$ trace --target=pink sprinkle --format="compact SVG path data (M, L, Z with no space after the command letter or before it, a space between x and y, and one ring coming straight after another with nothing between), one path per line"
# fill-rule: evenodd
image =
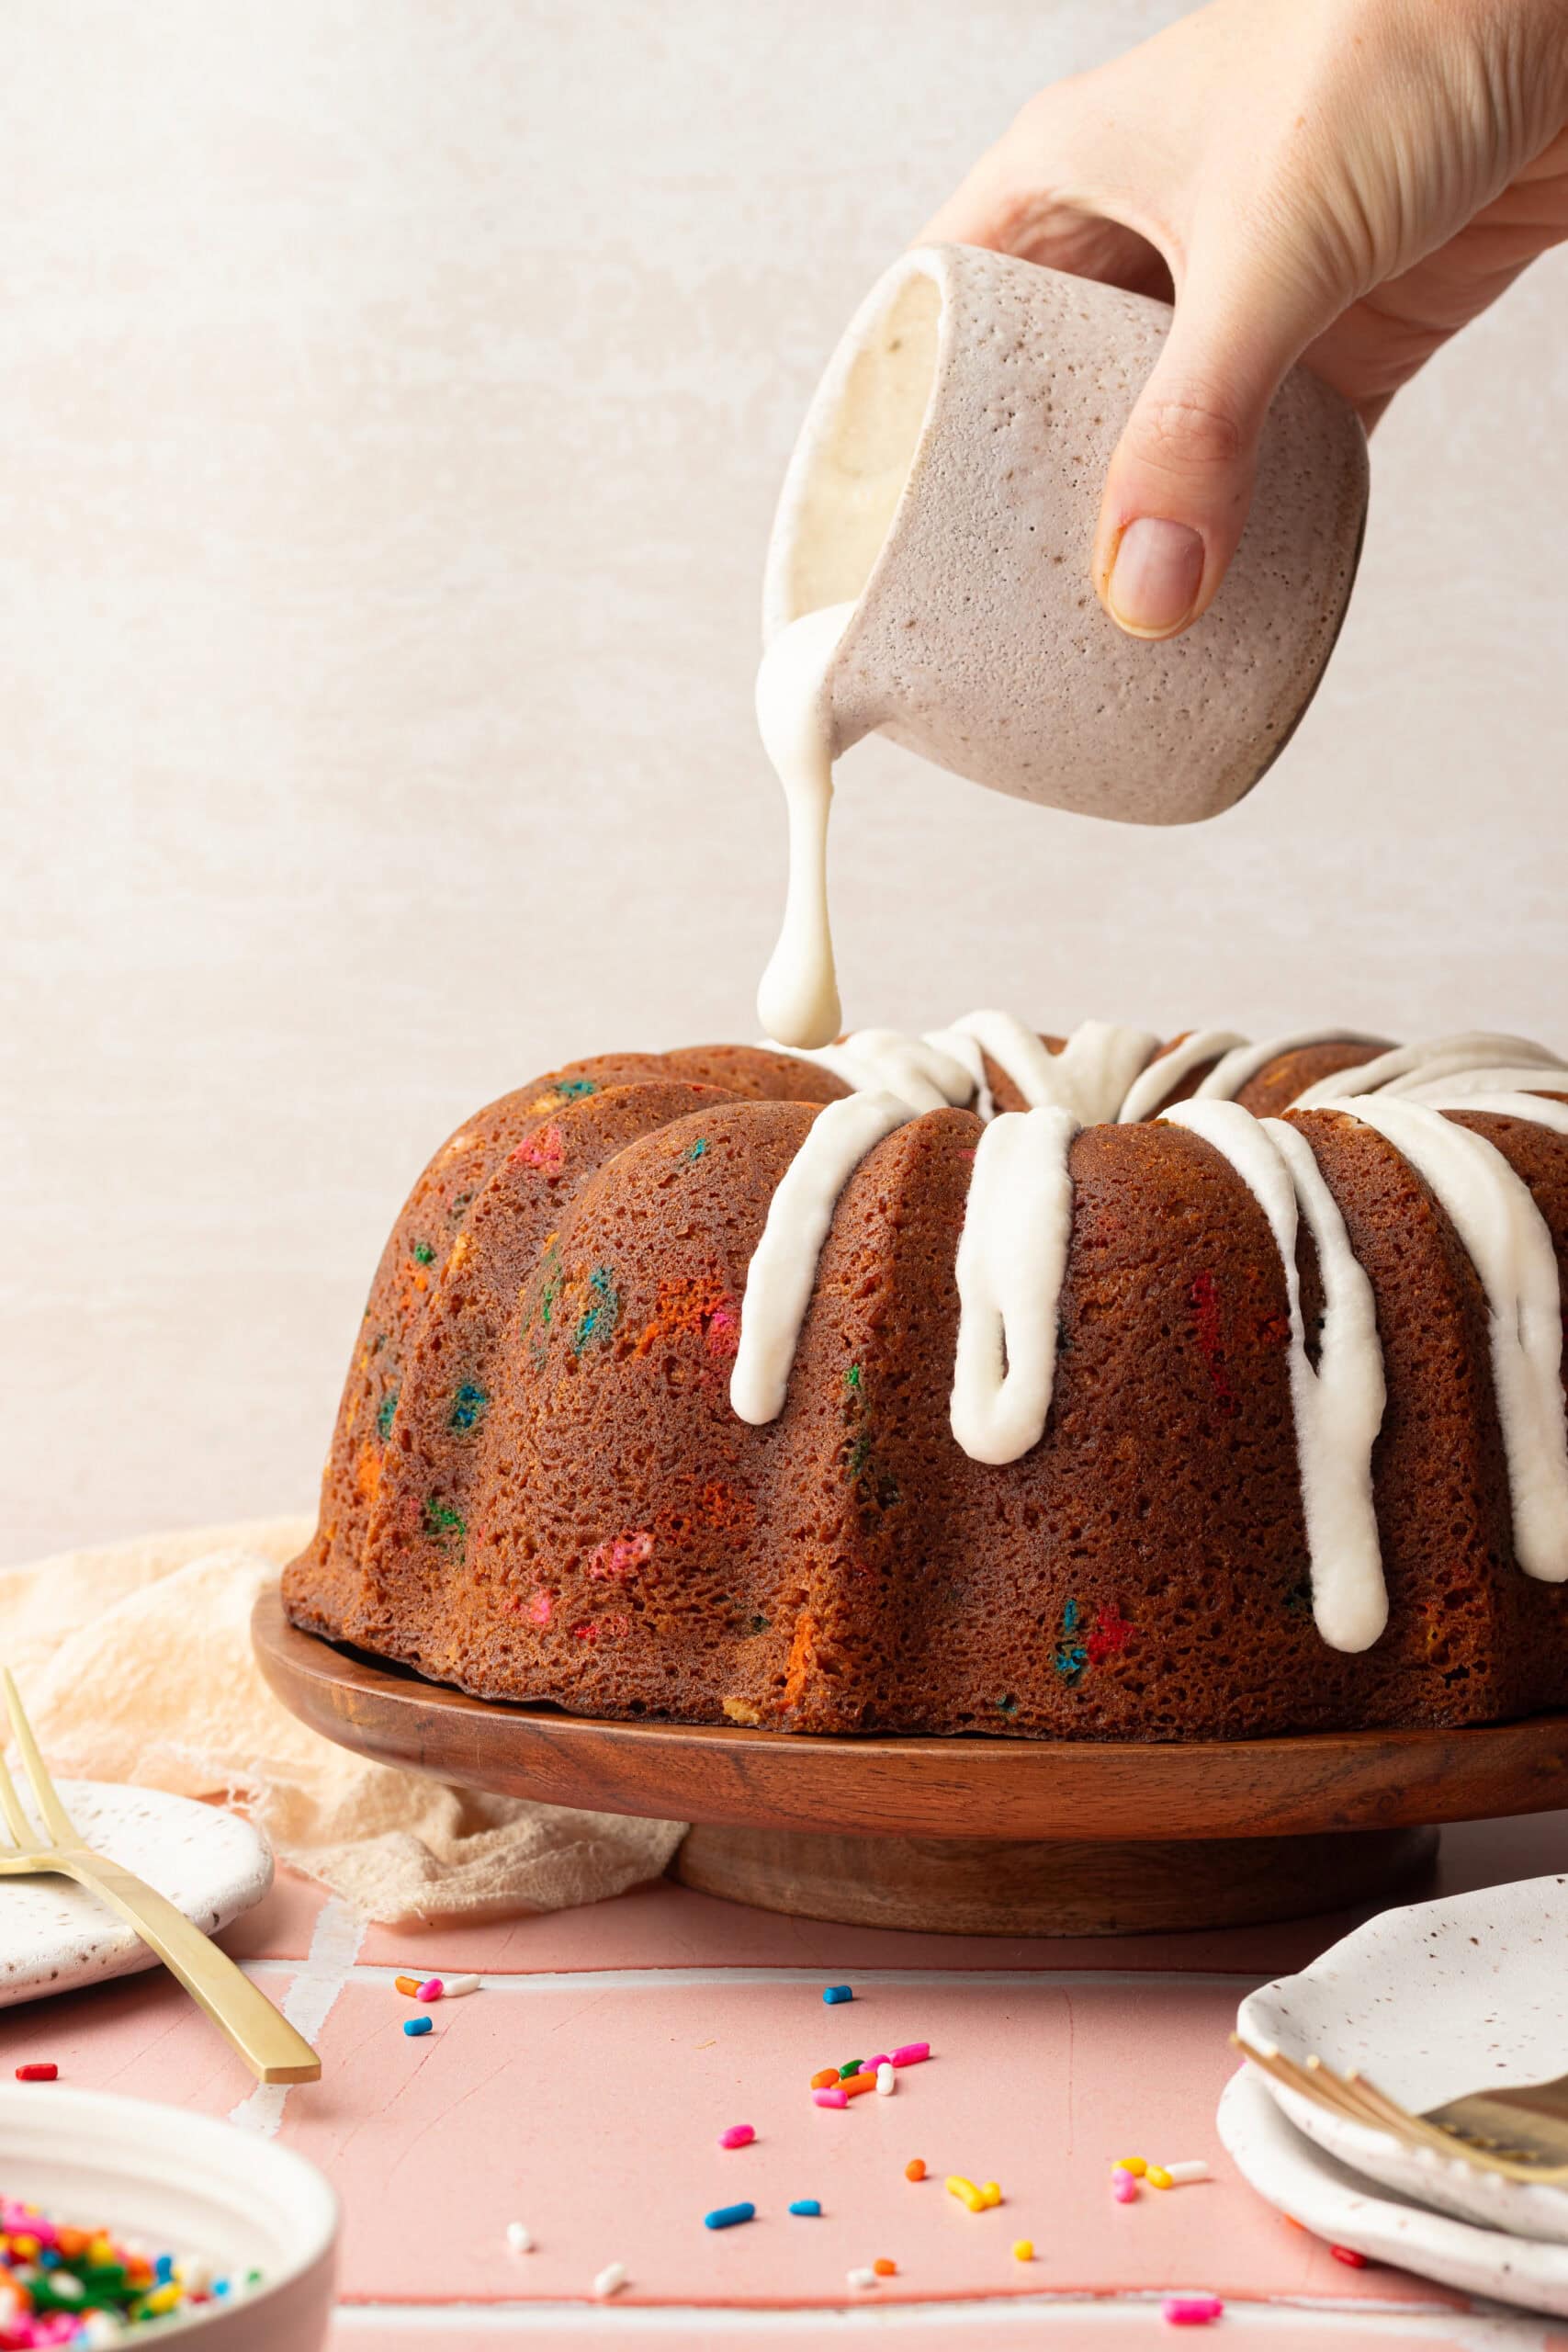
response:
M880 2066L893 2063L887 2053L880 2053L863 2062L863 2071L874 2073Z
M1162 2311L1164 2320L1174 2325L1197 2325L1207 2324L1222 2316L1224 2307L1222 2299L1212 2295L1168 2296L1163 2301Z
M552 1611L552 1595L547 1590L541 1589L536 1592L527 1612L533 1623L542 1626L549 1624Z
M818 2090L813 2093L814 2103L822 2108L838 2109L848 2108L848 2094L841 2088L830 2087Z
M728 2128L720 2136L718 2144L725 2149L739 2148L751 2143L756 2136L753 2126L742 2123Z
M930 2041L921 2041L900 2046L895 2049L891 2055L891 2063L897 2067L920 2063L928 2059L930 2054Z
M437 1977L432 1977L420 1984L415 1997L422 2002L432 2003L441 1998L445 1990L443 1980Z
M1116 2201L1125 2203L1136 2200L1138 2192L1136 2180L1134 2176L1119 2166L1112 2169L1111 2177L1111 2191Z

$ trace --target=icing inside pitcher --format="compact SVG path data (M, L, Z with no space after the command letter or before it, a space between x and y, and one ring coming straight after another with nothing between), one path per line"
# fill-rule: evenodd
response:
M788 824L788 874L784 926L759 990L758 1010L765 1033L785 1046L812 1049L830 1044L842 1026L828 908L827 847L834 754L847 748L835 723L829 681L835 655L894 521L924 424L935 371L942 297L937 281L919 269L901 283L854 353L820 433L807 443L799 479L785 487L795 510L782 587L785 623L772 639L758 674L757 710L762 742L784 792Z

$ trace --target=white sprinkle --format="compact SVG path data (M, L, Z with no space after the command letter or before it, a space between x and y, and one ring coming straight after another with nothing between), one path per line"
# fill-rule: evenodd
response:
M595 2278L592 2283L592 2292L597 2299L604 2300L613 2297L626 2283L628 2275L626 2266L618 2261L605 2267Z
M532 2250L534 2243L531 2233L527 2227L519 2221L513 2221L507 2225L505 2233L508 2245L513 2253L522 2254Z
M1181 2162L1166 2164L1162 2167L1175 2185L1210 2178L1210 2168L1203 2160L1186 2160Z
M878 2066L876 2073L876 2093L881 2096L890 2096L897 2087L895 2069L890 2062Z
M872 2288L877 2285L877 2274L869 2267L851 2268L847 2275L847 2284L851 2289L859 2290Z
M444 1990L443 1998L448 1999L470 1994L479 1988L479 1975L470 1973L443 1978Z

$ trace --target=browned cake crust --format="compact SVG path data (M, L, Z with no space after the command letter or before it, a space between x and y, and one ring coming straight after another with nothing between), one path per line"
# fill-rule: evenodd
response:
M1054 1402L1042 1442L1003 1468L971 1461L948 1427L958 1306L953 1262L981 1123L967 1110L927 1113L875 1146L840 1195L781 1418L760 1429L738 1419L728 1398L747 1271L774 1190L822 1103L849 1091L822 1069L761 1049L715 1047L572 1063L488 1108L443 1146L413 1190L377 1272L327 1465L317 1535L283 1580L290 1618L486 1697L554 1701L576 1712L829 1732L891 1730L1158 1739L1492 1720L1568 1700L1567 1593L1517 1568L1481 1283L1446 1214L1408 1162L1374 1129L1335 1112L1295 1113L1373 1289L1389 1396L1373 1469L1391 1616L1382 1638L1359 1655L1328 1648L1314 1627L1289 1382L1284 1275L1263 1212L1227 1160L1200 1136L1171 1124L1089 1127L1072 1144L1073 1220ZM1463 1113L1528 1183L1563 1258L1568 1247L1568 1139L1515 1118ZM1238 1098L1261 1116L1368 1049L1317 1046L1267 1064ZM1322 1295L1304 1225L1299 1255L1310 1347ZM1002 1073L987 1069L999 1110L1018 1106Z

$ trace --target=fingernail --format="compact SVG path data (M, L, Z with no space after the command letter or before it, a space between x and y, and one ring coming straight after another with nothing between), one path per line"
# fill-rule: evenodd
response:
M1121 535L1108 587L1108 600L1113 619L1130 634L1160 638L1178 628L1190 612L1197 599L1203 571L1204 544L1199 533L1188 526L1166 519L1143 517L1129 524Z

